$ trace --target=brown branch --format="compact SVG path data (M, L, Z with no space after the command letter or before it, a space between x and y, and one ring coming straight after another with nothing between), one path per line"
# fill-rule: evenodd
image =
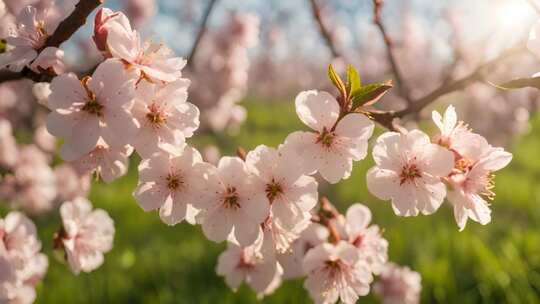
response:
M59 24L53 35L50 36L45 43L43 49L47 47L58 47L64 42L70 38L77 30L85 24L87 18L97 7L103 3L103 0L80 0L71 14Z
M203 18L199 27L199 30L196 37L188 57L187 68L195 69L194 59L201 41L207 29L207 25L210 16L218 0L210 0L210 1L203 15Z
M325 41L333 57L342 57L340 53L335 45L335 43L331 34L325 25L321 14L321 10L316 1L317 0L310 0L313 16L319 27L319 30L321 35Z
M417 114L427 106L441 97L448 94L465 88L472 83L482 79L488 71L496 66L508 58L526 50L523 44L520 43L519 45L504 52L494 59L488 61L480 66L472 73L460 79L454 81L448 84L444 83L439 87L423 97L415 101L406 108L400 111L370 111L369 113L373 120L382 126L392 131L398 131L402 128L394 122L395 120L411 114Z
M398 89L399 93L406 101L410 105L413 101L410 94L408 87L405 82L398 66L397 60L394 53L394 45L392 40L389 36L383 23L381 17L381 13L383 2L383 0L373 0L374 8L373 21L379 30L381 34L386 47L386 51L387 57L392 69Z
M37 50L39 54L45 47L58 47L72 36L80 27L84 25L88 16L95 9L104 1L102 0L81 0L75 7L74 11L65 19L60 23L55 31L46 41L43 47ZM36 82L45 81L51 81L53 75L44 74L35 72L26 67L20 72L0 71L0 83L7 81L28 78Z
M508 58L524 51L525 47L521 44L518 46L510 49L504 52L494 59L488 61L480 66L472 73L460 79L447 84L442 84L441 86L425 96L416 101L405 109L396 113L395 116L400 117L419 112L428 105L444 95L466 88L470 84L483 78L486 72Z

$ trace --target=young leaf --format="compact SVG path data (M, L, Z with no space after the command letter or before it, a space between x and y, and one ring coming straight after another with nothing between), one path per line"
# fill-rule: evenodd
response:
M328 67L328 75L330 79L336 88L343 94L347 92L346 90L346 86L345 85L339 76L336 72L331 64Z
M504 90L512 90L525 88L530 87L538 89L540 89L540 76L534 76L530 78L523 78L515 79L500 85L493 84L491 84L497 88Z
M5 52L7 48L7 45L6 40L2 39L0 39L0 54Z
M357 90L361 87L361 79L359 74L357 70L352 65L348 65L347 70L347 82L346 87L348 95Z
M386 83L370 84L363 86L356 90L352 92L351 97L353 105L351 110L354 110L362 106L367 106L372 105L378 101L389 89L393 87L391 81Z

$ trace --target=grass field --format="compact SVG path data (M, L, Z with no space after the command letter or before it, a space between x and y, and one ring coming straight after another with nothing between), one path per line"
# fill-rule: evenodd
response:
M368 193L365 183L365 171L373 164L371 159L358 163L351 178L335 186L320 186L320 193L326 195L343 211L354 202L363 202L373 210L375 222L385 229L385 236L390 242L390 258L398 263L408 265L422 274L423 286L422 303L538 303L540 292L540 160L540 135L540 119L533 120L533 132L517 140L513 149L514 159L510 166L497 175L497 197L493 204L493 223L484 227L470 221L464 232L458 232L451 210L445 203L435 215L412 218L395 217L388 202L378 201ZM214 272L218 254L223 250L225 244L216 244L206 240L198 227L182 224L171 228L162 224L156 213L144 213L137 205L131 195L137 181L135 160L129 175L109 185L95 184L90 196L95 205L108 211L117 224L114 250L107 255L105 264L94 273L75 276L51 252L53 232L59 227L58 215L36 219L45 252L50 256L50 267L44 282L38 286L38 303L257 303L256 295L244 286L234 294ZM289 132L302 127L294 113L292 104L271 104L251 103L247 101L249 118L238 137L199 137L193 143L196 147L211 142L221 145L229 154L239 145L249 150L259 144L278 145ZM311 303L300 280L283 283L275 294L262 300L263 303ZM366 297L361 303L377 302L372 297Z

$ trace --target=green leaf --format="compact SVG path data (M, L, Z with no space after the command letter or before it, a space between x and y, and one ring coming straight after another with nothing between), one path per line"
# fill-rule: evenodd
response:
M387 91L393 87L391 82L383 83L367 84L352 92L351 97L353 105L351 110L354 110L362 106L367 106L372 105L378 101Z
M7 44L6 40L2 39L0 39L0 54L5 52L7 48Z
M339 76L336 72L331 64L328 67L328 75L331 81L342 94L346 93L346 87L345 85Z
M491 85L503 90L512 90L525 88L529 87L533 88L540 89L540 76L535 77L515 79L500 85L498 85L491 83Z
M357 70L352 65L348 65L347 70L347 83L346 87L348 95L357 90L361 87L361 79L359 74Z

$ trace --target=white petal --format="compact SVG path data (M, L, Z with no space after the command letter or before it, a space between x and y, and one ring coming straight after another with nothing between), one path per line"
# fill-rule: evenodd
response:
M133 194L139 205L145 211L149 211L157 209L162 206L166 204L167 201L171 202L168 191L157 185L152 183L145 183L138 186L135 190Z
M372 167L367 173L366 179L367 185L369 192L378 198L382 200L387 200L391 198L395 195L395 191L400 185L399 177L396 172L388 170L377 168L379 167Z
M323 91L317 91L314 90L310 91L304 91L298 94L295 100L296 110L297 114L302 122L311 128L318 131L322 131L324 127L331 129L335 123L339 115L340 111L338 103L334 97L328 93Z

